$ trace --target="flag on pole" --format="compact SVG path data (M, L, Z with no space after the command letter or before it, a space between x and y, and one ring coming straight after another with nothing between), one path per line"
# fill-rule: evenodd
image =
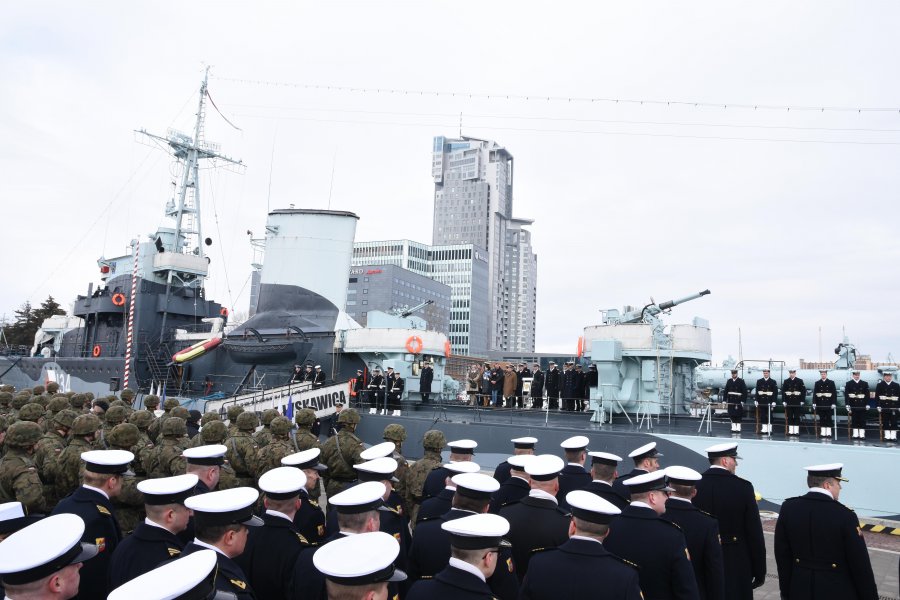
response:
M294 417L294 407L292 397L290 394L288 398L288 403L285 412L285 416L292 421Z

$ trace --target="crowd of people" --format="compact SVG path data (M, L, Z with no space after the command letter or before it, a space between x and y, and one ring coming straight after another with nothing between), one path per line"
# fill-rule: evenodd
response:
M468 404L488 407L523 408L542 409L546 400L549 410L580 411L588 409L591 389L598 386L598 374L596 366L592 364L586 369L572 361L566 361L561 371L555 362L550 361L546 372L541 370L540 364L534 362L532 370L523 362L518 365L486 362L482 365L471 365L467 377ZM531 377L530 385L525 381Z
M405 427L393 422L368 446L355 433L362 416L353 408L342 409L321 435L315 434L316 414L308 408L297 412L293 423L273 409L260 415L231 405L225 414L199 414L199 432L187 429L187 412L175 401L146 396L136 411L132 391L101 399L39 387L27 391L0 388L0 541L0 581L9 600L87 598L385 599L434 600L469 598L501 599L610 598L745 599L765 581L766 567L762 527L752 484L736 475L739 457L736 442L706 448L711 468L702 474L682 466L663 467L656 442L631 451L632 471L621 475L622 457L591 449L586 436L567 438L556 452L537 454L538 439L528 436L511 440L513 454L488 476L476 462L476 440L448 440L438 428L422 436L423 457L411 464L404 458ZM775 531L775 557L782 598L878 598L874 578L856 516L838 500L844 479L841 464L807 467L807 494L785 501Z

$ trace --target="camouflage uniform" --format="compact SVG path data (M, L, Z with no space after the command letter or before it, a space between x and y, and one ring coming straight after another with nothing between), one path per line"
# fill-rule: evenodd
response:
M40 478L33 460L33 448L42 435L41 428L34 422L17 422L8 428L6 442L8 449L6 454L0 461L0 502L21 502L27 513L42 513L46 510Z
M56 382L49 382L46 387L46 392L51 395L57 394L57 393L59 389L59 384Z
M34 457L34 461L43 485L43 491L47 508L52 509L61 498L57 494L58 488L56 478L56 471L59 457L67 445L67 436L78 413L69 409L65 409L56 413L52 420L52 428L41 437L36 446Z
M6 449L5 438L8 427L6 418L4 416L0 416L0 458L5 455Z
M180 417L170 416L163 425L160 433L162 437L159 442L149 455L149 463L143 466L149 477L155 478L160 477L168 477L185 473L186 462L182 454L189 444L189 440L186 436L186 429L185 420Z
M305 408L297 412L295 419L298 427L294 437L294 442L295 452L303 451L314 448L322 449L321 443L316 435L311 432L311 428L315 424L316 418L315 411L309 408ZM311 500L316 501L321 497L321 489L325 482L321 480L312 490L308 490L308 494Z
M408 462L400 451L404 440L408 437L404 427L399 424L390 424L385 427L383 434L383 439L395 443L395 449L390 456L398 462L398 467L394 475L398 479L398 483L394 483L394 491L399 495L403 502L403 514L408 514L409 507L413 504L410 499L408 490L410 466Z
M281 459L286 456L295 452L294 448L290 440L290 432L293 424L287 418L278 416L271 423L271 428L272 440L264 447L260 448L258 452L257 479L270 470L281 466Z
M0 392L0 415L9 422L11 418L13 411L11 404L13 397L13 393L6 391Z
M54 429L53 417L59 412L70 408L69 399L67 396L59 394L52 397L48 405L44 415L43 428L45 433Z
M37 423L43 433L43 418L45 411L44 407L40 404L36 402L29 402L22 407L18 412L18 421L27 421Z
M221 422L219 415L213 411L209 411L204 413L200 420L201 430L201 435L197 435L191 438L190 447L197 447L214 443L224 443L224 437L222 441L212 442L204 441L202 434L202 430L211 422L216 421ZM227 431L227 427L223 428Z
M326 494L330 497L346 489L347 485L356 479L356 472L353 465L363 462L360 453L364 450L362 440L355 435L355 429L360 420L358 412L354 409L346 409L339 415L338 422L343 424L341 430L334 436L328 439L322 447L322 461L328 466L327 479L325 483Z
M55 476L57 487L56 494L58 498L63 498L76 489L80 484L80 476L83 465L81 458L81 453L95 449L90 438L99 431L101 424L96 415L90 414L85 414L77 417L73 422L71 431L72 437L65 449L60 454L55 469Z
M259 422L255 413L248 412L239 414L236 420L237 433L231 434L225 442L226 449L226 458L234 469L241 485L254 487L255 479L258 447L252 437L252 433Z
M244 411L243 407L233 405L227 408L228 428L228 433L229 437L237 433L239 430L237 423L237 419Z
M111 448L107 438L111 430L118 425L126 421L128 414L127 407L120 405L116 406L111 406L105 414L101 429L100 444L101 448Z
M197 437L202 439L201 445L224 444L227 433L227 427L222 421L216 420L207 423ZM216 489L221 490L239 487L241 484L237 477L233 468L227 461L221 466L219 483Z
M425 433L423 440L424 454L423 458L416 461L409 469L406 492L410 502L409 510L410 522L415 524L419 506L423 499L423 492L425 481L431 471L441 466L443 462L440 451L446 446L447 440L443 433L438 430L430 430Z
M147 475L144 465L149 463L149 457L156 446L147 433L148 426L156 419L149 411L139 410L132 413L128 418L128 422L135 425L138 429L139 435L137 444L131 448L131 452L135 454L136 458L134 462L136 467L135 472L143 477Z
M122 479L122 485L120 493L111 501L116 509L115 514L123 534L130 534L139 523L143 521L145 516L143 495L137 488L138 483L146 478L133 475L125 475ZM108 441L111 449L130 450L139 442L139 431L135 425L128 423L122 423L113 428L108 435ZM133 471L137 468L137 457L130 466Z
M171 415L171 410L181 404L178 401L170 398L165 401L164 406L164 413L157 418L148 429L148 434L154 442L158 441L160 435L161 427Z
M253 435L255 441L262 450L272 439L272 434L270 428L271 423L276 417L280 416L279 411L275 409L267 409L262 414L261 422L264 427Z

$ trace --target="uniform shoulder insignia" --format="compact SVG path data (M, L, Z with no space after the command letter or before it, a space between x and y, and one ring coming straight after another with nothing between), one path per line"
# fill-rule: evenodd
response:
M507 568L509 573L514 573L515 570L513 558L510 556L506 561Z
M320 524L321 525L317 525L317 533L320 537L324 537L325 533L325 526Z
M319 507L319 505L317 501L310 499L307 501L313 506L317 508Z
M301 534L300 533L296 533L298 539L301 543L305 544L309 544L309 541Z
M538 547L540 548L535 548L531 550L531 555L536 554L542 552L557 549L553 547Z
M691 561L691 557L689 551L687 547L685 547L685 553L688 560Z
M440 516L436 515L434 516L430 516L419 518L417 520L417 524L435 520L440 519Z
M568 518L571 517L571 513L567 510L562 508L563 507L555 506L556 510L562 515Z
M104 506L99 504L95 506L97 507L99 513L109 516L111 516L111 514L109 510Z
M390 512L396 514L400 514L395 508L387 505L382 505L378 510L385 512Z
M170 557L172 557L177 556L181 554L181 550L180 550L176 548L170 547L168 548L167 549Z
M715 519L716 517L710 513L698 508L697 510L701 513L711 518Z
M106 543L105 537L98 537L100 538L95 538L95 545L97 546L98 552L99 553L101 553L105 551Z
M610 553L610 556L626 565L640 571L640 567L638 564L623 558L614 554Z
M657 520L667 524L674 527L680 531L682 530L681 526L673 522L672 522L662 518Z
M247 586L246 582L236 579L229 579L230 583L242 590L246 590Z

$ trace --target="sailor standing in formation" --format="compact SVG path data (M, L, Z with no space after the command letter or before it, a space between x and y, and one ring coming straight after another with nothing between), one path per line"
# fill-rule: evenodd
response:
M801 411L802 406L805 400L806 392L805 384L801 378L796 377L796 369L790 369L788 378L784 380L782 387L783 405L786 415L786 424L788 435L799 435L799 430Z
M561 508L568 509L565 498L569 491L583 488L591 482L591 477L584 467L587 454L587 447L590 440L585 436L574 436L563 441L560 445L564 451L566 464L559 475L559 490L556 497Z
M828 379L828 371L824 369L820 371L821 379L815 382L813 392L813 397L817 415L819 420L819 432L820 437L830 437L832 434L833 420L833 416L837 400L837 393L834 381Z
M869 386L867 382L860 379L860 370L853 370L851 379L846 382L844 391L845 397L845 405L847 409L851 423L852 433L852 439L864 439L866 427L866 413L868 409L869 394Z
M883 376L883 380L876 385L875 392L876 399L878 400L878 408L884 434L884 439L889 440L897 440L898 416L898 410L900 410L900 384L893 381L893 372L885 372Z
M731 369L731 377L726 383L724 393L728 414L732 424L731 429L732 432L741 432L741 422L744 415L744 403L746 402L748 393L746 385L743 379L739 377L737 369Z
M659 459L664 455L657 450L657 442L651 442L640 447L629 453L628 457L632 459L634 463L634 467L632 471L624 475L619 475L613 484L614 491L627 501L630 500L630 493L625 483L629 479L635 476L657 471L660 467Z
M592 481L582 489L588 491L602 498L621 510L628 506L629 502L613 489L613 484L617 475L617 467L622 458L616 455L603 452L588 452L592 462L591 469Z
M757 380L755 388L756 401L757 405L757 423L761 423L760 428L761 433L770 435L772 432L772 406L776 402L778 387L776 382L769 377L771 371L767 368L763 370L763 377Z

